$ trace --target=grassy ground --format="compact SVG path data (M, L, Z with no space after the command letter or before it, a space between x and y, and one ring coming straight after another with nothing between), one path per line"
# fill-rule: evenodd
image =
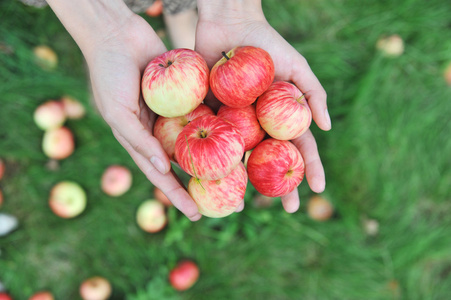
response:
M0 184L5 198L1 211L16 215L20 221L20 229L0 240L0 280L17 299L25 299L35 291L48 288L60 299L79 299L78 286L87 276L100 275L109 278L114 288L113 299L407 299L448 299L451 292L451 136L451 87L445 85L442 73L451 56L451 2L442 0L364 1L353 0L333 1L284 1L264 0L264 9L271 24L305 56L328 92L333 128L329 133L321 132L313 125L326 171L328 185L325 193L336 207L336 217L322 224L309 219L305 211L305 201L311 194L305 181L299 188L303 201L300 211L292 215L284 213L278 200L269 208L259 209L252 206L253 189L246 194L247 206L243 212L224 219L204 219L192 224L174 209L169 209L170 223L164 231L153 235L142 232L135 223L134 216L137 206L152 195L153 188L115 140L109 129L91 106L89 88L81 54L50 9L36 10L12 1L0 1L0 44L0 156L6 161L7 173ZM40 148L42 133L31 120L36 106L46 100L58 98L64 94L74 95L89 108L86 118L66 124L75 133L77 148L73 155L62 161L58 170L52 171L46 167L47 160ZM87 210L79 217L69 220L58 218L48 208L47 202L50 186L63 179L78 181L86 190L89 198ZM117 163L130 167L134 177L133 188L126 194L114 200L99 190L99 179L106 166ZM168 271L180 258L191 258L200 265L201 279L190 291L175 293L166 281ZM385 58L376 51L375 44L380 35L399 33L405 41L406 52L398 58ZM31 48L40 44L50 45L59 54L60 62L56 71L44 71L33 62ZM381 226L377 236L366 235L361 222L366 218L376 219ZM164 27L161 19L149 20L156 30Z

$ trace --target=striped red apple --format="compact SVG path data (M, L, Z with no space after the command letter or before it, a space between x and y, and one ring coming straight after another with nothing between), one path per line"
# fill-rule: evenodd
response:
M186 115L191 112L204 100L209 88L209 69L204 59L195 51L188 49L175 49L166 52L150 61L144 71L142 82L142 93L145 101L149 108L157 114L166 117L174 117Z
M169 273L169 281L173 288L179 291L183 291L188 289L192 287L197 281L199 277L200 273L199 269L196 263L192 261L188 260L184 260L179 262Z

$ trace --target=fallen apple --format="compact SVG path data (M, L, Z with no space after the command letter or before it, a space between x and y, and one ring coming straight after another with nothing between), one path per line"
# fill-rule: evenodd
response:
M204 115L197 118L184 127L184 128L177 138L175 150L175 155L180 166L185 172L198 179L211 180L221 179L231 173L239 164L244 154L244 140L236 126L216 116L210 115Z
M173 288L179 291L183 291L188 289L192 287L197 281L199 277L200 273L199 268L195 262L187 260L185 260L178 263L170 272L169 277L169 281Z
M102 277L96 276L85 280L80 286L80 295L83 300L104 300L108 299L111 295L112 291L111 285L109 281Z
M137 211L136 218L138 224L141 229L147 232L154 233L162 230L165 226L167 222L167 218L164 205L158 201L154 199L150 199L145 201L139 206Z
M304 175L304 161L298 149L290 141L282 141L270 138L261 142L252 152L247 163L247 168L249 179L257 191L266 196L273 197L280 197L285 195L292 191L302 182Z
M60 160L64 159L68 157L73 153L75 145L74 144L74 138L72 132L66 127L59 127L61 128L51 129L45 132L43 138L42 147L44 154L48 157L53 159Z
M248 180L247 172L242 162L227 176L223 178L215 180L200 180L193 177L190 180L188 184L188 192L197 205L200 213L205 216L213 218L221 218L229 215L233 213L243 201Z
M33 117L35 123L40 129L45 130L53 129L58 128L62 126L66 120L66 115L63 104L61 102L53 100L49 100L41 104L35 109Z
M275 74L273 61L269 53L260 48L248 46L234 48L227 53L223 52L223 57L213 66L210 76L210 88L217 99L224 104L231 107L244 107L253 103L269 86L273 82Z
M0 292L0 300L13 300L13 299L8 293L4 292Z
M29 298L29 300L54 300L53 294L50 292L46 291L43 291L36 293Z
M167 198L167 197L159 188L155 187L154 188L154 195L155 199L156 199L164 205L167 206L173 206L172 202Z
M33 51L35 58L37 64L44 69L48 70L55 69L58 63L58 57L54 50L49 47L49 46L44 45L40 45L33 48Z
M188 49L175 49L164 53L150 61L144 71L142 82L142 93L145 101L149 108L157 114L166 117L174 117L186 115L191 112L204 100L209 88L209 69L204 59L195 51Z
M315 195L310 198L307 205L307 211L310 218L317 221L324 221L328 220L332 216L334 211L333 208L332 204L325 198L323 196Z
M87 199L86 194L82 187L77 183L70 181L62 181L52 187L50 194L49 201L49 205L52 211L58 216L64 218L73 218L77 216L83 212L86 206Z
M110 196L117 197L122 195L126 193L130 188L132 184L132 175L129 169L123 166L117 165L112 165L107 168L104 172L101 178L101 188L103 192Z
M155 0L152 4L152 5L147 8L145 12L148 16L153 17L157 17L161 15L163 11L163 4L162 0Z
M385 56L394 57L400 56L404 51L404 43L402 39L399 35L395 34L393 34L393 35L381 37L377 42L376 46Z
M60 101L61 101L64 111L68 119L79 119L83 118L86 113L85 107L76 99L70 96L67 96L67 95L62 97Z

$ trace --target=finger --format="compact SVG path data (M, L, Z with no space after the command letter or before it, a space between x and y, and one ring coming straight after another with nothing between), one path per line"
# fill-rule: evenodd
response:
M151 133L139 120L136 115L130 112L125 111L121 112L121 117L116 120L109 122L113 129L113 133L116 137L120 136L124 138L131 149L130 148L129 154L132 149L148 160L160 173L165 174L169 171L171 167L169 159L160 143Z
M135 151L133 147L128 142L126 139L119 135L115 135L117 139L128 152L137 165L150 181L164 193L177 209L178 209L192 221L198 221L201 217L197 206L178 179L171 171L165 174L161 174L151 163L151 162L139 153Z
M310 130L308 131L298 138L291 141L300 151L303 157L305 165L305 169L307 180L312 191L319 193L323 192L325 188L325 175L324 170L318 151L317 145L314 137Z
M331 122L327 107L327 94L317 78L312 71L306 60L302 57L294 66L294 71L292 80L296 85L304 94L311 109L313 118L318 127L326 131L331 129Z
M282 204L286 212L290 213L294 213L295 212L299 209L300 203L299 196L297 188L295 188L295 189L286 195L281 197Z
M235 212L241 212L244 208L245 204L244 199L236 209Z

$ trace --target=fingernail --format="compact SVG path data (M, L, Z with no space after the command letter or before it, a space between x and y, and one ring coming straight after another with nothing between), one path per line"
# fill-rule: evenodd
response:
M328 109L326 109L325 112L325 113L326 122L330 131L331 128L331 120L330 116L328 112Z
M191 217L188 218L193 222L197 221L201 218L201 214L197 213L197 214Z
M166 173L166 169L162 161L156 156L152 156L150 160L153 165L160 173L164 174Z

